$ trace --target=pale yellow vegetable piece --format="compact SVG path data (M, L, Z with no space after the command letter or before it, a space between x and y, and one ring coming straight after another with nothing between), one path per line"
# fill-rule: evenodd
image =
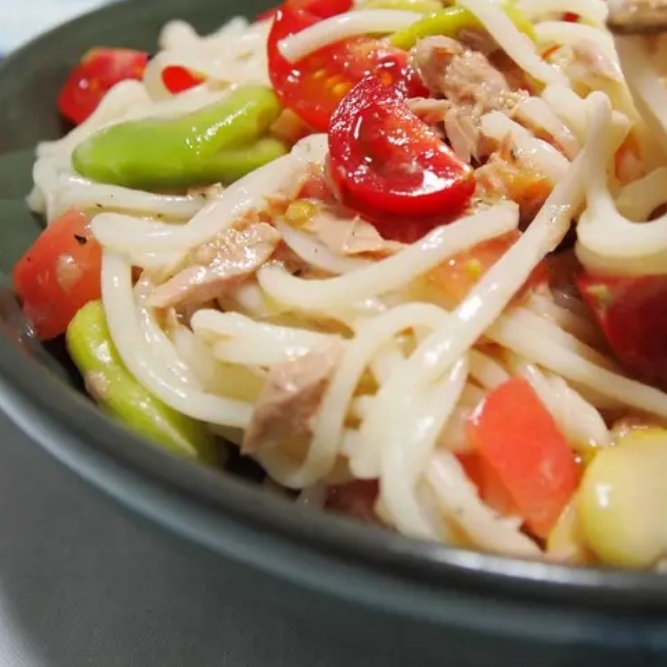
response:
M568 505L562 513L547 539L546 548L547 559L572 564L586 564L595 560L584 542L576 500Z
M667 430L654 428L629 432L617 440L616 445L600 452L586 470L580 490L579 507L580 524L584 540L603 563L620 567L635 568L649 568L667 553Z

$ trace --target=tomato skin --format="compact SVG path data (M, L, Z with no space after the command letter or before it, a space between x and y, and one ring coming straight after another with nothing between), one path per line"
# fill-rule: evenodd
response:
M293 10L300 11L304 10L320 18L327 18L350 11L353 7L353 0L286 0L283 6ZM275 10L277 12L279 8Z
M550 414L528 382L521 377L513 377L489 393L473 414L468 424L468 437L473 448L506 489L517 511L532 532L539 537L547 537L577 488L580 475L575 455Z
M614 353L626 367L648 381L667 387L667 275L639 276L597 276L584 271L575 277L577 288L593 314Z
M119 48L95 48L86 53L68 77L58 96L57 105L62 116L76 124L80 124L92 114L108 90L121 81L131 79L141 80L150 55L146 52Z
M354 87L334 112L328 134L330 175L341 201L373 223L386 238L394 238L406 221L421 222L422 233L457 216L466 208L475 189L472 169L458 159L438 135L407 108L403 94L393 86L386 86L378 78L366 78Z
M318 50L296 63L291 63L284 58L278 48L278 43L284 38L299 32L323 19L346 12L353 6L348 0L308 0L300 4L295 0L282 6L276 14L268 40L269 75L274 88L284 106L298 115L316 131L327 132L332 113L343 98L355 84L367 76L376 75L388 83L395 83L409 96L425 95L426 91L420 78L409 65L407 52L382 43L378 40L367 37L358 37L346 39Z
M23 311L26 318L32 325L36 334L43 340L51 339L63 333L76 312L87 302L101 298L101 247L92 235L89 216L77 209L70 209L46 228L16 264L13 270L13 281L14 287L23 304Z

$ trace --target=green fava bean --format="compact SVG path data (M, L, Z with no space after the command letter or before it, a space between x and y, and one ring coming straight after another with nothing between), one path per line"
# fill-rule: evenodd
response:
M224 172L230 183L270 162L286 154L287 150L284 144L277 139L266 137L259 140L251 146L232 149L216 154L202 169L200 182L217 182L215 175Z
M69 354L83 377L89 393L103 410L122 421L131 429L176 454L214 464L218 461L213 438L204 425L174 410L148 392L126 369L110 337L101 301L94 301L81 308L70 323L66 333L66 341Z
M220 101L184 116L173 118L144 119L124 122L104 128L83 141L75 150L72 157L73 167L79 174L94 181L137 189L156 190L183 189L194 186L217 182L227 184L287 152L288 148L277 140L261 139L282 111L280 103L272 89L258 85L239 88Z
M390 38L390 43L394 46L407 50L412 48L418 41L429 36L440 35L456 39L461 30L478 29L482 27L477 18L464 7L452 6L441 10L427 16L404 29L393 34ZM518 29L534 40L534 31L531 21L521 12L509 4L501 7Z

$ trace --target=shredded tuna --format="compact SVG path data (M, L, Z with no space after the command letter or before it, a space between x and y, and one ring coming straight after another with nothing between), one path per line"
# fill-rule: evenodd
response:
M327 207L322 207L310 220L303 225L303 229L315 236L335 254L351 256L363 254L384 255L392 254L401 248L402 244L384 239L374 226L358 217L346 217L344 213L332 210Z
M421 39L412 50L410 54L411 63L420 76L422 80L432 93L440 95L444 94L444 77L449 66L454 58L462 56L466 49L458 41L442 36L434 36Z
M336 340L295 360L272 366L263 389L255 405L253 417L249 426L245 432L242 449L243 453L252 453L275 446L282 442L298 438L309 437L312 432L311 421L316 413L334 371L343 353L343 344Z
M495 146L480 132L480 119L483 114L492 111L508 112L527 96L527 92L514 90L502 72L497 69L482 52L468 49L459 42L443 36L423 38L411 52L411 62L432 94L446 98L443 104L430 108L423 104L413 105L413 111L422 117L428 113L441 115L446 135L456 155L468 163L472 159L479 162L489 155Z
M498 50L498 44L491 34L484 30L470 28L460 30L457 35L458 41L467 47L484 55L489 56Z
M160 308L174 307L186 300L200 302L207 301L214 298L226 289L237 284L251 275L272 256L280 240L280 235L271 225L262 222L250 224L241 229L230 229L211 242L198 248L189 256L185 268L154 291L148 299L149 306Z
M464 48L460 43L447 37L438 36L424 38L413 48L411 56L412 62L427 87L435 94L443 96L453 104L475 106L481 112L511 108L516 102L518 93L513 91L504 75L495 67L483 53Z
M485 137L480 129L480 122L481 114L472 107L453 107L448 110L444 120L445 133L455 154L466 163L474 159L479 162L489 155L493 150L494 142Z
M412 113L419 117L422 121L428 124L432 124L443 123L447 112L451 108L451 104L447 101L443 99L425 98L418 97L406 99L406 104Z

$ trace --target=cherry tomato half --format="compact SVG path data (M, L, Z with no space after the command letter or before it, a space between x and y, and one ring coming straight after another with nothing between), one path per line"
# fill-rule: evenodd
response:
M629 369L639 374L648 381L667 386L667 276L597 276L584 272L577 277L576 281L578 289L594 315L610 346L620 361Z
M354 85L367 76L372 75L379 76L387 83L394 83L408 95L417 96L426 94L423 84L408 62L408 56L406 52L369 37L358 37L345 39L323 48L295 63L287 62L278 49L278 44L282 39L299 32L323 19L349 10L352 4L345 0L312 0L299 6L296 2L288 3L277 12L268 40L268 50L269 72L272 84L283 104L298 115L316 131L326 131L332 114L338 104Z
M378 78L367 78L356 85L334 112L329 132L329 159L330 174L342 202L372 222L385 237L395 238L405 220L421 224L422 235L434 226L454 217L465 209L475 189L472 169L458 159L438 135L407 108L402 94L393 86L386 86Z
M13 272L14 287L23 304L24 315L40 338L47 340L64 333L70 321L79 309L92 300L99 299L101 294L101 247L91 234L89 216L77 209L71 209L49 225L40 235L15 266Z
M94 48L86 54L70 74L61 90L57 101L58 109L63 116L75 124L80 124L92 114L108 90L121 81L131 79L141 80L149 57L149 53L129 49L111 48Z

